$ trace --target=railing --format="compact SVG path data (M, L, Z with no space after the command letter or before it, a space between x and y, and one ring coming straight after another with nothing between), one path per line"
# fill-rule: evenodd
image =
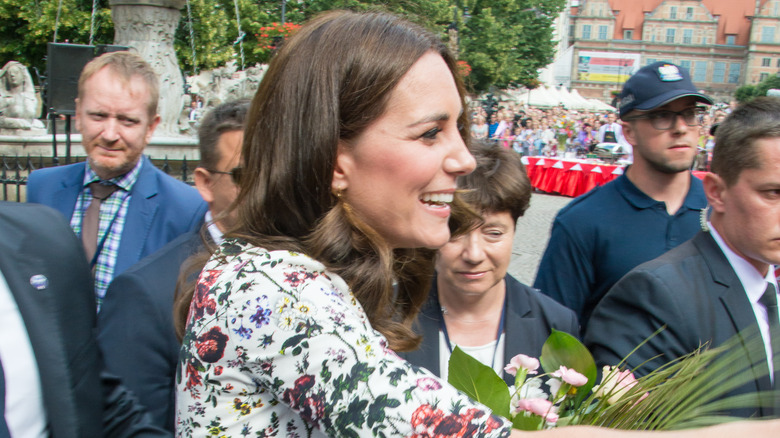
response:
M6 201L25 202L27 180L30 173L37 169L56 166L58 160L53 157L40 156L34 159L28 155L26 158L2 156L0 164L0 200ZM154 164L164 172L191 185L193 184L190 170L192 163L185 159L173 161L173 163L166 157L162 160L151 160ZM71 162L84 162L86 157L71 157Z

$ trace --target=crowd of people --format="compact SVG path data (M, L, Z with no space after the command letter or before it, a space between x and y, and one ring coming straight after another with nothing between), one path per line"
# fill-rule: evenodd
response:
M501 367L515 354L537 355L553 328L585 338L601 362L610 362L659 324L681 324L637 355L670 360L700 342L718 342L748 326L759 326L766 351L751 359L758 367L755 381L738 388L747 408L733 415L772 418L780 408L777 396L751 405L761 390L771 395L779 376L780 330L772 265L780 263L775 224L780 202L780 100L758 100L734 110L721 127L725 139L713 148L713 172L700 182L690 172L704 115L698 107L713 102L694 88L686 72L666 63L647 65L623 86L619 115L581 114L560 109L517 111L500 107L487 126L478 107L470 139L464 89L455 58L437 36L392 14L329 12L307 23L277 51L252 102L227 102L203 115L199 129L201 159L192 188L156 170L142 154L157 126L158 79L147 62L131 52L109 52L88 63L79 80L75 119L88 157L87 162L32 172L26 204L0 203L0 359L0 437L241 436L334 436L493 437L522 436L509 422L450 386L442 377L452 347L459 345L512 382ZM528 207L532 190L517 149L505 136L524 129L538 132L544 146L529 143L527 153L558 153L569 138L621 140L633 148L634 162L618 179L574 201L557 215L534 288L507 275L516 223ZM628 432L582 426L539 431L541 437L732 437L736 432L758 437L777 437L779 421L740 421L689 431ZM696 319L679 314L695 306ZM698 299L712 290L720 299ZM658 310L655 295L667 298ZM639 371L647 362L628 363Z
M619 135L620 127L610 128L616 121L616 113L612 111L595 111L568 109L561 106L546 108L519 105L511 101L502 102L495 108L476 100L472 105L471 118L471 136L476 139L486 139L526 156L563 156L583 158L590 154L594 157L595 148L600 143L616 143L624 145L627 150L623 155L629 157L630 145ZM714 142L714 133L717 126L731 111L734 107L733 103L729 105L722 104L708 107L699 115L701 123L698 128L698 153L692 168L698 170L709 170ZM608 137L612 131L619 131L613 138Z

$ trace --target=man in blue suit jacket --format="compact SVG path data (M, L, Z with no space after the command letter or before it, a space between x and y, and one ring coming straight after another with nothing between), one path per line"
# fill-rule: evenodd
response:
M5 394L0 393L0 420L0 437L6 422L12 436L46 436L57 438L152 436L163 437L171 435L154 427L133 396L112 376L102 370L102 363L95 339L95 303L90 273L80 244L61 215L48 207L0 202L0 323L0 359L4 373Z
M79 80L75 122L82 136L82 143L88 156L87 163L38 170L31 174L28 183L28 201L52 206L64 215L77 235L81 235L95 276L95 290L99 305L111 280L143 257L152 253L181 234L199 227L207 208L194 189L156 169L143 153L160 119L157 113L158 79L152 68L139 56L126 51L103 54L86 65ZM95 218L97 229L85 233L87 218L91 217L89 206L96 202L99 209ZM96 201L101 188L108 187L110 193L102 202Z
M115 278L109 287L98 320L98 342L103 352L108 370L122 378L124 384L138 396L142 404L147 407L156 425L174 431L175 374L178 363L180 344L174 332L173 315L174 294L180 269L187 258L204 250L203 237L198 231L192 231L179 237ZM239 163L244 121L250 103L244 100L228 102L217 107L203 117L199 132L201 163L194 173L196 186L209 206L207 239L213 244L221 242L221 234L231 226L231 216L226 214L239 191L232 177Z

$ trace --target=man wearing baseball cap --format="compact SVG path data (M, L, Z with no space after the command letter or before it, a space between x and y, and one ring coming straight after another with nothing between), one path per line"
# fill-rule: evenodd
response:
M707 204L701 181L691 175L690 168L697 152L698 129L704 104L713 104L712 100L695 89L687 70L667 62L656 62L642 68L626 82L619 96L619 113L625 138L633 147L633 162L620 177L577 198L559 212L553 224L550 239L540 264L534 286L576 312L580 320L583 333L594 307L609 289L625 274L638 265L655 258L691 238L699 229L699 215Z

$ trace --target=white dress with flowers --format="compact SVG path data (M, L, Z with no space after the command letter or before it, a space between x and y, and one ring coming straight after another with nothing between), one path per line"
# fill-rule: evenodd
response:
M386 347L386 339L371 327L364 311L341 278L325 270L322 264L305 255L284 251L269 251L229 239L204 267L194 295L180 358L177 405L177 435L182 436L259 437L270 436L414 436L421 437L508 436L511 425L425 370L410 365Z

